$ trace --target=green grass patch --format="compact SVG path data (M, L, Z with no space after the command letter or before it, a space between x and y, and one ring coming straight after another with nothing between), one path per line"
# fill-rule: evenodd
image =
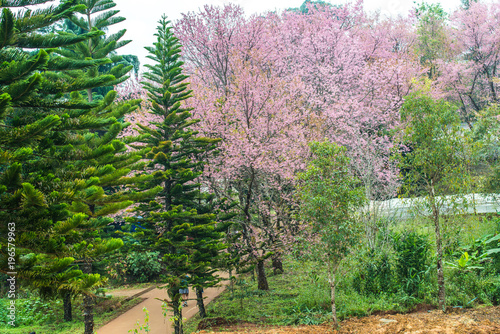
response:
M82 333L84 329L82 310L80 297L73 301L73 321L69 322L63 322L63 305L61 300L43 300L37 297L32 296L29 298L24 298L16 300L16 327L11 327L7 322L7 306L10 301L7 299L0 299L0 332L3 334L26 334L34 331L38 334L67 334ZM110 298L98 298L94 311L95 328L96 328L110 321L142 301L142 298L137 298L127 301L125 297L112 297Z

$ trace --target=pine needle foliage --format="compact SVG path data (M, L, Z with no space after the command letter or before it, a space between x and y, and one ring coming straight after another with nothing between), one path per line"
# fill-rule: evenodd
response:
M100 229L112 221L108 216L126 208L137 199L145 197L155 198L155 188L142 192L126 190L123 186L145 180L151 176L138 177L131 171L140 169L143 152L130 152L122 140L117 139L119 134L129 123L118 122L123 116L137 108L138 100L115 103L116 92L110 91L101 101L88 101L79 91L116 81L116 76L109 74L90 77L81 74L109 63L111 59L68 59L57 53L57 47L66 47L100 36L102 32L95 29L80 35L43 33L38 30L56 23L86 8L76 0L67 0L56 6L48 6L41 9L22 9L15 14L8 6L26 6L45 3L40 1L23 2L4 1L0 21L0 57L4 60L0 67L0 271L4 273L16 273L19 283L27 284L48 296L74 295L81 294L92 297L93 289L105 283L101 276L81 270L74 259L91 259L119 248L123 243L120 239L100 238ZM89 319L85 332L93 332L93 319ZM11 256L13 247L15 243L15 255ZM116 188L110 196L109 188Z
M110 59L109 63L103 65L86 71L85 75L89 78L95 77L101 74L111 74L115 79L93 86L96 88L87 90L89 100L93 99L92 93L97 93L103 96L111 90L113 86L118 84L128 79L130 71L134 68L134 64L130 64L123 56L117 55L116 50L128 44L132 40L121 40L126 32L126 29L122 29L115 33L98 35L79 43L74 44L67 48L60 49L58 53L72 59ZM116 3L112 0L77 0L78 3L85 6L77 14L71 15L65 23L65 28L60 31L64 36L67 33L81 35L96 30L107 32L109 27L124 21L125 17L117 16L120 11L115 9Z
M195 283L202 284L201 271L213 276L210 264L224 246L220 241L222 234L216 230L215 216L210 212L197 213L195 201L199 198L199 185L196 181L203 169L203 162L195 158L214 149L218 140L199 136L191 127L199 120L193 119L189 109L183 107L183 101L191 97L191 91L187 87L187 76L182 73L182 63L180 59L180 44L171 31L170 23L164 15L159 22L156 35L158 41L151 47L146 48L154 65L145 65L149 71L143 75L147 80L142 84L148 92L149 101L152 107L150 111L154 119L149 125L139 124L139 132L147 136L141 141L142 145L150 149L145 156L146 163L146 172L152 175L152 179L142 185L143 189L151 189L158 186L162 188L155 201L138 203L137 211L144 219L145 234L149 235L150 245L162 254L166 275L164 281L167 285L170 302L174 314L175 334L182 333L182 314L180 289L182 280L189 274L191 284Z

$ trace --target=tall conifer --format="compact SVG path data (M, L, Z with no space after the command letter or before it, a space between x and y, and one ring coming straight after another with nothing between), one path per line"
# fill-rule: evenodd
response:
M87 58L98 59L103 59L107 58L111 60L107 65L89 69L85 75L92 79L102 73L114 75L114 79L99 87L109 87L100 91L106 93L114 86L128 79L130 70L135 67L127 61L124 57L116 54L116 50L128 44L132 40L121 40L127 29L122 29L115 33L96 36L83 42L77 43L65 48L60 49L58 53L72 59L83 59ZM95 29L103 31L107 33L109 27L124 21L125 17L117 16L119 10L114 9L116 3L112 0L77 0L78 3L86 6L70 17L66 25L66 31L77 34L86 33ZM96 92L97 85L94 89L88 89L87 92L89 101L93 100L92 92Z
M196 267L210 263L209 259L203 258L202 252L207 250L216 253L223 247L219 241L221 234L215 231L214 215L208 212L198 214L194 206L199 194L199 184L195 181L202 171L203 163L194 159L197 155L214 149L218 140L202 137L191 128L198 120L191 118L190 109L183 108L182 102L191 96L191 91L187 89L186 75L182 74L182 63L180 59L180 44L171 31L170 23L164 15L159 22L156 35L157 41L153 47L146 48L150 53L148 57L155 64L145 66L149 71L143 75L147 80L143 84L148 93L152 117L150 125L138 125L142 134L149 135L141 142L151 150L145 157L147 161L147 172L153 174L153 179L143 185L144 189L161 186L162 190L154 202L142 202L137 209L143 218L145 227L149 227L155 249L160 251L166 265L167 276L166 280L170 304L174 313L175 334L183 334L181 299L179 292L182 280L190 273L190 284L197 280Z
M104 34L96 29L81 35L47 33L39 31L69 17L76 11L81 11L86 8L75 0L63 1L60 5L34 10L24 9L14 14L10 7L20 7L43 4L47 1L8 0L2 2L2 15L0 19L0 56L3 61L0 69L0 271L16 276L21 282L37 289L43 294L57 294L66 296L81 294L91 298L92 288L104 282L98 274L84 274L73 264L75 258L88 258L119 247L122 241L116 239L104 240L98 237L97 229L109 221L105 216L122 209L141 196L154 197L154 189L142 194L123 190L107 196L103 188L132 183L148 177L127 177L142 155L127 151L124 143L116 139L117 135L126 125L117 120L136 107L137 101L114 104L115 92L111 92L101 101L88 101L77 92L109 84L117 79L113 74L88 76L82 74L109 63L110 59L74 59L58 56L55 52L56 48L70 46ZM86 333L93 333L93 320L86 317ZM11 256L13 247L15 240L15 256Z

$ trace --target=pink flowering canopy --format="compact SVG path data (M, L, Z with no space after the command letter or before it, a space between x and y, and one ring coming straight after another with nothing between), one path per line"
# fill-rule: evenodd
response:
M216 155L208 156L202 181L204 186L220 196L238 196L238 208L247 221L248 233L265 233L276 236L278 222L291 221L291 213L296 205L293 193L297 173L303 171L310 154L307 142L326 139L346 147L346 153L350 158L350 167L362 182L368 200L382 200L394 197L400 184L397 162L393 160L393 131L401 124L400 111L405 97L423 84L431 86L430 95L444 97L460 106L463 119L472 124L476 112L497 101L497 70L500 48L499 26L500 4L471 3L469 10L463 8L435 24L441 24L438 48L447 51L433 53L432 65L436 70L429 80L429 62L423 62L421 42L426 38L422 18L415 11L406 17L386 18L365 12L362 0L337 7L309 6L307 14L292 11L246 16L241 7L231 4L220 6L206 6L197 12L186 13L175 23L174 30L182 45L182 54L193 95L186 105L200 122L195 125L203 136L222 139ZM153 121L152 116L143 111L128 121L140 123ZM249 231L258 225L261 232ZM263 235L254 237L263 240Z

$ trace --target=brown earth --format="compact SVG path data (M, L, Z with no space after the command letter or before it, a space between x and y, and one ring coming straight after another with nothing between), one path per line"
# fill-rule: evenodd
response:
M266 334L290 333L299 334L319 334L323 333L342 334L419 334L500 334L500 307L481 307L476 309L453 309L445 314L437 310L418 312L407 314L392 314L376 315L360 318L353 318L342 321L339 330L333 330L331 325L307 326L261 327L254 324L247 324L241 323L229 325L222 325L212 330L202 330L199 334L217 333L226 334L241 334L245 333Z

